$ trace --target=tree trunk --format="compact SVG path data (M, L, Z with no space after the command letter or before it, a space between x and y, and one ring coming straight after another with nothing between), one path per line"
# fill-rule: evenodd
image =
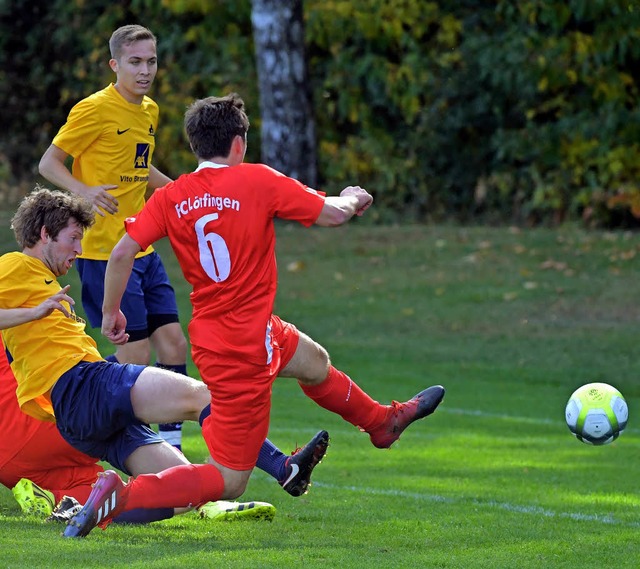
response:
M287 175L295 178L314 188L317 180L315 129L311 100L311 91L308 80L304 45L303 0L252 0L252 20L259 85L261 115L262 121L261 130L262 158L263 162Z

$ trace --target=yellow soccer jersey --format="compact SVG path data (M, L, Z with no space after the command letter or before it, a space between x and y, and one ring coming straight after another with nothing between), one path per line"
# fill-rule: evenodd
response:
M107 87L78 102L72 109L65 123L53 140L53 144L73 157L72 175L89 186L110 184L119 186L110 192L119 202L117 214L96 215L96 223L84 233L82 257L95 260L107 260L114 246L124 234L124 220L137 214L144 205L150 166L155 144L155 132L157 128L159 112L157 104L146 95L140 105L127 102L112 84ZM138 256L150 253L154 249L150 248Z
M60 376L81 361L98 361L103 359L98 352L95 341L85 333L85 323L69 306L70 319L57 309L47 317L3 330L2 334L7 348L13 359L11 366L18 383L17 394L19 404L24 412L40 420L55 420L48 395L49 391ZM0 257L0 309L36 307L62 288L53 274L40 260L18 252L11 252Z

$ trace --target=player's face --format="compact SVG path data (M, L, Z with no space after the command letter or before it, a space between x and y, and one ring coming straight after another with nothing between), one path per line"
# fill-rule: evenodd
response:
M65 228L61 230L55 240L46 236L42 251L42 259L45 264L52 272L56 277L64 275L68 272L77 256L82 253L81 241L84 233L82 227L78 225L75 219L71 218Z
M115 86L120 94L130 103L139 104L150 89L157 72L157 58L155 41L149 39L139 41L123 46L120 58L110 60L110 65L117 77Z

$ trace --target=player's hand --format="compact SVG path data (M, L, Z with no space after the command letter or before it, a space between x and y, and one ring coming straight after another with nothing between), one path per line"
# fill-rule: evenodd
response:
M63 302L65 302L72 306L76 303L67 293L71 285L66 285L64 288L44 301L33 309L34 320L38 320L49 316L54 310L58 310L64 314L67 318L71 316L69 311Z
M121 345L126 344L129 338L129 334L126 333L126 318L122 312L119 309L118 312L114 314L107 314L103 313L102 326L101 331L104 336L115 345Z
M364 212L371 206L373 201L373 197L363 188L359 186L348 186L341 191L340 196L355 196L358 200L358 206L356 210L356 215L362 216Z
M118 200L107 190L112 190L117 188L117 185L103 185L99 186L88 187L83 193L83 196L92 204L94 212L103 217L105 217L105 213L114 214L118 212Z

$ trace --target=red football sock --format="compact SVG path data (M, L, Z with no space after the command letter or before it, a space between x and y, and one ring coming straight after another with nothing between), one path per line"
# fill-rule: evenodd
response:
M220 472L214 465L206 464L192 464L172 467L157 474L143 474L131 479L128 484L129 488L126 504L126 511L138 508L162 508L198 506L210 501L216 501L223 495L224 481Z
M347 421L365 431L381 423L386 415L386 407L374 400L344 373L331 366L326 378L322 383L313 386L300 384L305 394L322 407L339 415Z

